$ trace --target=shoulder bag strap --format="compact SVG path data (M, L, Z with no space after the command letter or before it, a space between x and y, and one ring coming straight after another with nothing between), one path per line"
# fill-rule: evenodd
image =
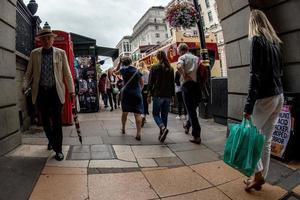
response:
M133 79L136 74L137 74L138 70L137 68L136 70L132 76L131 77L121 89L121 91L123 91Z

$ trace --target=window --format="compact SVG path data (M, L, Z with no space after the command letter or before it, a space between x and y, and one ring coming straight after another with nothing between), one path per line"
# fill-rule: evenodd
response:
M209 0L205 0L206 7L209 8L210 6L210 4Z
M160 27L156 25L155 28L155 30L158 30L159 28Z
M168 33L167 34L166 32L165 37L168 38Z
M155 35L156 38L159 38L160 36L159 32L158 34L157 32Z
M208 15L209 21L212 22L213 20L212 12L210 11L209 10Z
M155 19L154 17L154 23L158 22L157 21L156 17Z
M130 52L131 50L131 44L130 46L129 42L124 42L123 44L124 52Z

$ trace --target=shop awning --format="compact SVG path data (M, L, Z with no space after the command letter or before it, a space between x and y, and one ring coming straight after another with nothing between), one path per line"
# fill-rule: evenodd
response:
M87 55L95 56L104 56L111 57L114 61L118 56L118 49L114 48L105 47L97 46L96 44L96 40L91 38L74 33L70 33L71 35L71 39L73 43L73 49L75 57Z

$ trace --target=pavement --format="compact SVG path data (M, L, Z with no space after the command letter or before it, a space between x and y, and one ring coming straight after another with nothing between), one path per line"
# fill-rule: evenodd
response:
M58 162L53 158L54 154L52 151L47 151L47 141L41 127L33 127L23 134L22 145L0 159L0 179L6 181L0 181L0 200L57 200L112 200L116 199L129 200L157 199L174 200L188 199L189 200L273 200L282 199L293 200L300 199L300 162L292 162L288 164L272 159L267 182L261 191L249 193L244 192L243 181L246 177L228 166L222 160L224 146L226 139L227 127L216 123L211 120L199 119L202 127L202 144L198 145L188 142L191 136L184 133L182 126L183 121L175 119L176 115L170 113L168 126L170 131L164 144L158 142L158 130L151 116L147 117L147 122L142 131L142 141L135 141L135 127L133 115L129 115L126 134L122 135L120 130L121 124L120 120L121 112L118 110L113 112L103 111L98 113L80 114L79 118L83 139L83 146L79 143L74 125L63 127L64 138L63 143L64 161Z

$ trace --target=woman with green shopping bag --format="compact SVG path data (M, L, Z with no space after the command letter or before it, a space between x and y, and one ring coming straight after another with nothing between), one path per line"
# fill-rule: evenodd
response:
M260 132L265 136L265 140L261 156L256 168L253 179L249 179L245 181L246 187L246 191L250 191L251 189L260 190L265 181L268 171L270 160L271 146L272 134L274 129L274 125L276 121L283 104L283 90L281 78L282 72L282 61L280 49L280 45L282 42L277 35L272 26L263 12L258 10L252 10L250 15L249 24L249 37L252 43L251 48L251 54L250 61L251 65L250 72L250 82L248 96L244 111L244 118L249 120L252 114L254 124Z

